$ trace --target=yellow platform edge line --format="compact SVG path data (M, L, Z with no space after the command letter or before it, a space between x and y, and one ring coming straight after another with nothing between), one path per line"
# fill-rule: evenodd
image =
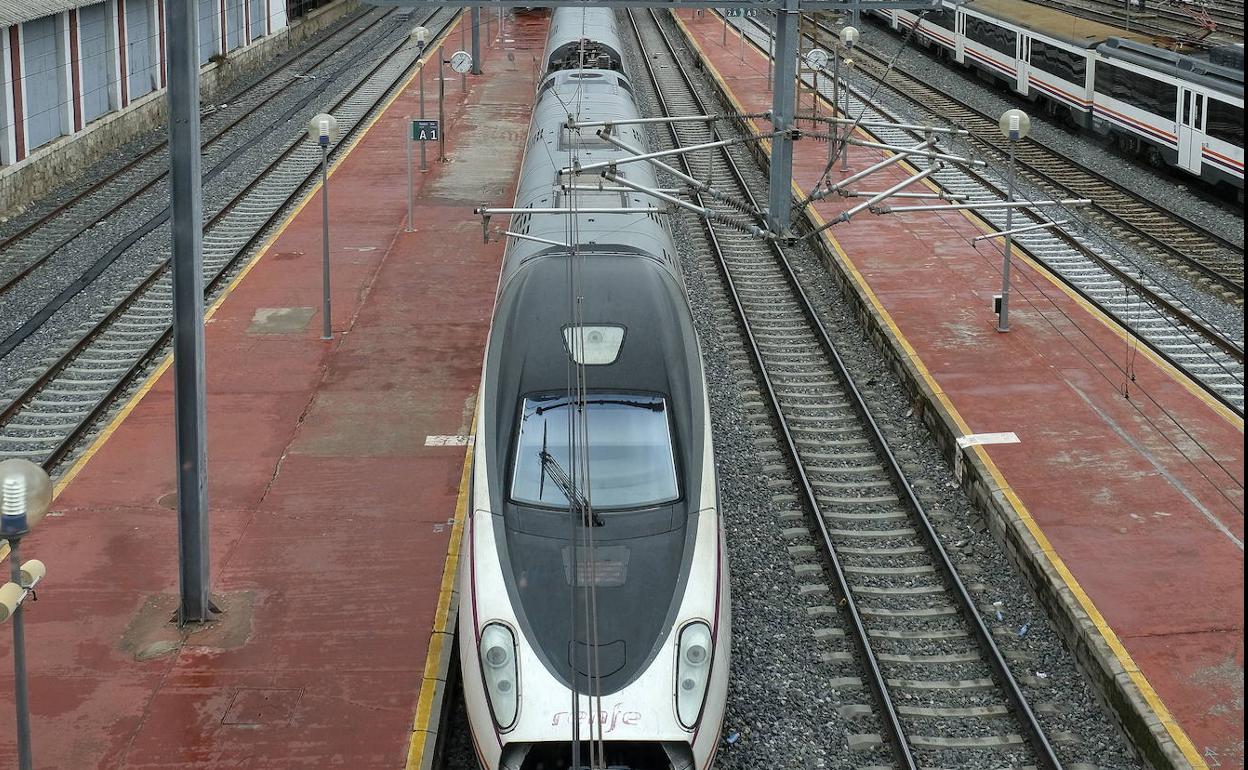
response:
M456 579L464 529L468 513L468 502L470 495L473 442L469 441L465 453L454 516L454 521L447 549L434 619L424 666L421 686L417 701L405 767L409 770L420 770L425 760L426 739L432 731L434 717L433 706L439 688L445 686L446 672L439 670L445 647L456 631L450 625L457 618L451 614L456 592ZM470 436L475 434L475 416Z
M54 500L65 490L154 386L172 363L172 353L169 353L157 366L121 409L69 468L55 483L53 496ZM205 312L205 322L211 319L226 300L237 288L252 270L267 254L271 248L321 189L322 183L317 180L282 222L232 280ZM423 67L423 60L381 106L345 151L330 163L329 177L348 159L398 97L404 93ZM427 47L433 51L454 29L457 23L449 25L443 33ZM7 555L7 544L4 544L1 556Z
M972 447L1064 583L1077 600L1156 716L1189 762L1200 770L1208 770L1208 766L1184 730L1177 722L1117 636L1051 544L1024 504L1006 481L1002 473L982 446L976 445ZM830 230L823 230L822 236L840 258L844 267L894 335L934 395L949 413L963 434L970 433L969 426L935 380L914 349ZM747 112L679 15L672 14L688 39L697 50L709 72L732 101L735 110L743 115ZM819 227L827 223L812 207L811 211ZM800 195L805 193L794 182L794 188Z

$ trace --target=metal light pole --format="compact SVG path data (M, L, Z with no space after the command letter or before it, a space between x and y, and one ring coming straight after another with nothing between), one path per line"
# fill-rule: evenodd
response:
M444 67L445 63L444 46L440 46L438 51L439 73L439 86L438 109L440 131L439 132L439 162L446 162L445 147L445 142L443 138L445 134L445 116L444 112L445 94L445 78Z
M166 23L168 78L170 181L174 323L173 335L179 567L179 624L208 621L213 608L209 594L210 572L206 461L205 367L201 148L199 109L199 73L196 11L189 2L167 4Z
M407 166L408 185L407 190L407 219L406 232L412 232L413 210L413 188L414 184L412 166L412 139L409 132L411 123L410 116L405 122L404 131ZM411 32L410 39L417 47L418 57L422 55L430 34L429 30L422 26L418 26ZM417 64L420 82L419 93L420 102L419 111L420 118L424 118L424 62L419 60ZM422 172L427 170L424 146L421 142L420 152Z
M338 123L334 116L323 113L313 117L308 126L308 135L320 145L322 160L321 165L322 187L322 279L322 340L332 340L331 295L329 248L328 156L330 145L338 140Z
M847 26L840 31L839 36L845 47L846 56L852 52L853 47L859 38L860 34L857 28L852 26ZM848 149L850 136L852 132L852 124L846 126L844 141L840 143L839 149L841 153L842 171L848 171ZM845 101L844 116L849 117L849 93L848 83L844 89ZM846 67L852 66L852 59L846 59Z
M52 500L52 486L47 474L42 468L24 459L11 459L0 463L0 535L8 540L11 581L0 588L0 621L12 617L14 648L16 731L19 770L32 770L33 754L30 727L29 697L25 655L24 624L22 602L46 571L43 564L35 559L23 565L20 560L20 542L45 515Z
M471 74L476 75L482 74L480 62L481 60L481 51L479 29L481 21L481 7L473 6L471 13L472 32L471 37L471 53L473 61Z
M1008 148L1009 168L1007 178L1007 203L1014 202L1015 152L1015 143L1028 135L1030 127L1030 118L1023 110L1011 109L1003 113L999 122L999 127L1008 140ZM1005 241L1003 263L1003 279L997 328L998 332L1009 332L1008 312L1010 289L1010 278L1012 247L1012 231L1013 207L1009 206L1006 210Z

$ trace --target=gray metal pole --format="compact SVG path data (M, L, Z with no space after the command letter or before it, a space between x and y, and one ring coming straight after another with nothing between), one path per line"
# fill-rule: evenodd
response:
M30 728L29 700L26 665L24 635L23 602L17 606L12 617L13 632L15 685L15 703L17 727L18 763L19 770L33 770L33 755ZM22 584L21 577L19 549L21 538L14 537L9 540L10 552L11 580L18 585Z
M727 12L725 11L723 18L723 26L722 45L726 46L728 26Z
M421 65L419 72L419 118L424 119L426 114L425 109L425 67L427 64L427 58ZM419 156L420 154L420 169L423 173L428 171L425 143L420 141ZM442 128L439 125L439 134Z
M784 10L776 14L776 65L774 69L772 118L773 130L781 132L772 139L768 217L769 229L778 234L786 234L789 230L792 202L791 184L793 151L791 138L785 133L792 128L795 105L795 89L798 38L797 31L797 0L785 0Z
M471 73L475 75L482 75L481 62L480 27L481 21L481 8L475 5L471 10L471 21L472 25L471 38L471 46L472 66Z
M439 162L446 162L445 147L445 135L446 131L444 106L445 104L445 80L444 65L445 61L444 50L441 46L438 51L439 81L439 96L438 103L439 125Z
M834 53L834 71L832 89L832 101L833 105L832 118L838 117L840 106L839 100L840 94L840 64L841 60L839 44L834 43L833 47ZM839 132L839 125L834 122L829 127L830 137L828 151L828 165L830 168L838 152Z
M1013 206L1006 209L1006 229L1003 263L1003 276L1001 305L997 328L999 332L1009 332L1008 308L1010 289L1010 272L1011 268L1012 236L1009 232L1012 228ZM1009 170L1007 180L1007 202L1014 202L1014 173L1015 169L1014 150L1014 142L1009 140Z
M166 18L167 41L172 251L175 424L177 451L177 474L180 589L179 624L208 621L212 607L209 595L209 539L206 485L206 441L204 343L204 297L202 259L201 149L199 111L199 75L196 13L192 3L167 3Z
M405 119L404 130L404 140L406 153L407 187L407 219L405 232L413 232L413 166L412 149L413 139L411 133L411 120L410 116Z
M464 50L468 47L467 38L467 30L462 13L460 18L461 40L460 51ZM465 94L467 93L466 77L468 73L461 73L461 92ZM468 18L471 19L471 14Z
M332 340L330 271L329 252L329 222L328 179L327 169L328 159L328 140L323 140L321 145L322 153L321 175L322 179L322 230L323 242L322 267L323 289L323 325L322 340Z
M774 52L774 40L770 33L768 35L768 42L767 63L768 67L767 74L767 88L769 92L772 87Z

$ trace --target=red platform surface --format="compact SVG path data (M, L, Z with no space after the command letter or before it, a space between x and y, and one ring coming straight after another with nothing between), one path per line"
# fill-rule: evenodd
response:
M962 421L962 433L1015 432L1021 443L981 447L1037 526L1038 540L1047 539L1077 595L1086 596L1103 619L1102 633L1126 647L1120 658L1133 661L1183 730L1171 732L1194 765L1243 766L1244 424L1113 330L1024 259L1015 264L1009 334L997 334L990 303L1001 287L1001 251L983 242L973 247L971 238L984 232L968 217L952 212L876 216L864 212L831 232L886 318L890 317L939 396ZM766 60L752 47L743 58L735 31L724 46L721 19L682 10L682 20L746 111L759 113L770 108ZM826 143L795 142L795 182L810 191L826 163ZM856 187L882 191L909 174L895 166ZM856 146L850 150L851 171L861 170L885 156ZM826 222L861 199L837 199L817 207Z
M24 545L23 556L45 560L49 574L26 614L35 758L39 768L396 768L406 760L463 467L464 446L427 446L427 436L467 435L503 248L484 244L474 205L511 202L535 87L532 61L545 41L545 20L519 18L485 48L483 77L470 77L467 96L448 69L448 164L436 162L437 144L430 145L430 172L419 174L414 232L406 232L405 116L417 113L416 83L410 84L333 173L330 184L334 340L320 340L321 201L318 193L286 227L207 323L208 438L212 592L227 612L207 629L184 635L169 623L177 589L177 546L171 377L162 373L56 498L53 514ZM0 766L15 766L12 697L0 697ZM11 644L0 644L0 693L13 692ZM436 73L429 73L427 114L436 115Z

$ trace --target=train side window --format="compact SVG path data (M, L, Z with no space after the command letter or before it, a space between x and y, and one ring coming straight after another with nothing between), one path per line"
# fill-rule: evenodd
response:
M1211 98L1207 99L1206 134L1212 138L1227 142L1241 148L1244 148L1244 110L1242 106L1236 106Z
M1031 65L1067 81L1077 84L1084 84L1086 75L1087 61L1083 55L1055 46L1033 38L1031 48Z
M956 13L954 9L942 6L938 10L934 10L923 12L920 16L921 20L931 24L951 31L954 29Z
M1008 55L1012 58L1016 55L1016 33L1000 26L974 16L966 15L966 36L978 43Z
M1178 86L1157 80L1149 76L1106 63L1101 62L1096 65L1095 74L1096 91L1101 94L1171 120L1175 118Z

